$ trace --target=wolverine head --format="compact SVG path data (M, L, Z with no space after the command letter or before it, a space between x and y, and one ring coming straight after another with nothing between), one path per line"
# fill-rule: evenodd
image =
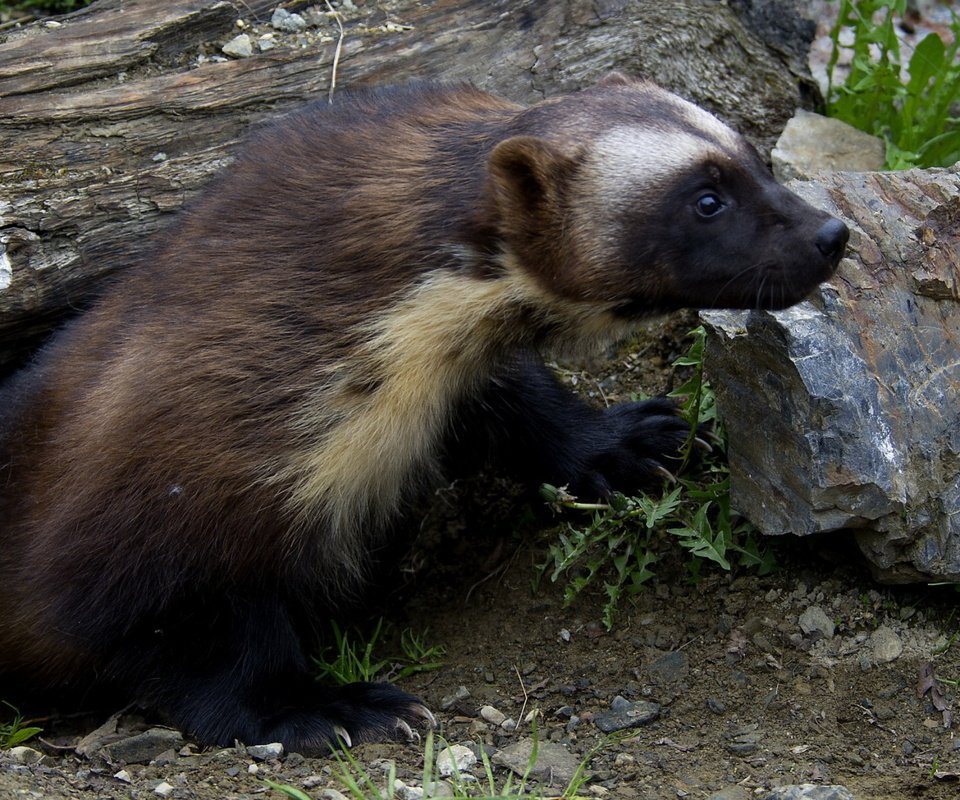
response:
M515 119L512 134L495 147L488 163L504 241L524 268L535 274L543 287L568 299L607 303L624 317L683 307L782 308L798 302L834 271L846 247L848 232L844 223L813 207L777 183L752 146L745 139L704 110L653 85L616 76L580 94L535 106Z

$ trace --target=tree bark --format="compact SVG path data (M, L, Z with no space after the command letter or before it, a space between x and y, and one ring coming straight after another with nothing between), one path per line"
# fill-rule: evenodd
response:
M591 84L612 68L652 79L716 112L767 150L791 112L808 97L809 76L777 41L767 44L726 5L707 0L669 0L656 4L630 0L437 0L431 4L397 0L343 12L345 33L335 74L338 31L331 17L324 22L324 38L277 34L277 47L242 59L219 60L221 46L238 33L238 8L245 22L264 31L276 1L250 0L240 4L202 0L100 0L81 12L7 33L0 45L0 365L8 363L71 310L82 307L103 278L143 253L143 243L223 165L247 128L307 100L326 97L334 73L338 91L365 84L422 79L466 80L524 103Z

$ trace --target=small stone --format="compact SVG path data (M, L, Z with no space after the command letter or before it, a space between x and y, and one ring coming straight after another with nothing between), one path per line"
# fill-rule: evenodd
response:
M106 745L103 749L111 761L128 764L139 763L148 763L167 751L171 749L177 749L183 745L183 736L177 731L161 728L151 728L146 731Z
M127 770L123 769L114 774L113 777L118 780L125 783L132 783L132 776Z
M226 55L237 58L243 58L250 57L253 53L253 42L248 34L244 33L235 37L222 46L221 51Z
M272 15L270 24L274 29L285 32L292 33L296 33L304 30L307 26L306 20L299 14L289 12L282 8L277 8Z
M334 788L326 788L321 791L319 796L320 800L348 800L345 795L344 795ZM306 786L307 789L312 787Z
M265 34L257 39L257 44L258 48L261 52L265 52L275 48L277 44L273 34Z
M258 761L270 760L279 758L283 755L284 749L282 743L277 742L273 743L249 746L246 748L248 755Z
M751 754L757 751L763 734L758 730L756 725L751 725L735 732L731 742L727 744L727 749L734 754L742 756Z
M40 762L43 758L43 754L32 748L20 745L9 749L7 753L16 763L24 765L31 765Z
M518 775L525 775L551 786L566 786L572 780L580 765L580 759L571 754L560 744L540 741L537 747L537 758L534 764L530 764L533 751L533 740L523 739L495 753L492 758L494 763L506 767Z
M903 643L899 636L890 628L886 626L881 626L874 631L870 638L870 646L876 663L888 663L897 659L903 653Z
M726 707L722 701L714 697L709 697L706 702L708 709L715 714L719 715L725 713Z
M477 755L470 749L461 745L451 745L440 752L437 758L436 766L441 777L449 777L455 774L463 774L477 763Z
M443 697L440 704L441 709L445 711L449 710L456 704L469 698L470 694L469 690L464 686L459 686L453 694Z
M153 790L156 795L163 797L167 797L171 796L175 787L165 781L157 785Z
M832 638L835 632L835 625L820 606L813 605L808 607L800 616L799 621L800 628L806 635L811 636L818 633L823 638Z
M659 657L648 666L647 671L653 682L663 685L679 682L686 677L689 671L689 659L684 651L674 651Z
M480 708L480 714L481 718L490 723L499 726L506 720L506 715L494 707L489 705L486 705Z
M420 787L414 786L410 786L397 777L394 781L392 795L399 800L421 800L424 796L424 790Z
M660 713L660 706L656 703L645 701L630 702L619 696L611 704L610 711L599 713L594 718L594 722L598 728L605 733L637 727L647 724L657 719Z

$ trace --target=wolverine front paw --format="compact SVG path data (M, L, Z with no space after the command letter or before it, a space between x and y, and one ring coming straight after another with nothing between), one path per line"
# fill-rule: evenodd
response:
M583 498L603 498L614 492L632 494L642 489L662 484L666 480L671 480L682 464L683 448L690 435L690 425L680 416L678 405L666 397L612 406L603 412L602 427L595 441L595 450L585 460L581 473L569 483L570 493Z
M329 691L329 695L321 707L312 709L298 709L282 713L266 723L265 727L271 729L267 740L284 742L290 749L305 753L322 753L336 750L342 745L349 747L364 742L419 739L418 729L425 726L431 728L436 727L436 720L428 708L418 699L387 683L353 683Z

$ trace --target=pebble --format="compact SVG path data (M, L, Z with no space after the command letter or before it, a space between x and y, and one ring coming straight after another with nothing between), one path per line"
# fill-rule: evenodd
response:
M151 728L146 731L106 745L103 749L111 761L128 764L145 763L152 761L168 750L180 748L183 744L183 737L178 731L162 728Z
M750 725L735 732L732 741L727 744L727 749L734 754L742 756L752 754L758 750L760 741L763 737L762 733L758 730L756 725Z
M276 759L282 756L284 751L282 743L277 742L273 743L249 746L246 749L248 755L256 760L261 761Z
M167 797L171 796L175 787L165 781L157 785L153 790L156 795L163 797Z
M319 796L320 800L348 800L347 797L336 789L329 787L322 790Z
M238 58L243 58L250 57L253 53L253 42L248 34L244 33L235 37L222 46L221 51L226 55Z
M124 769L119 771L113 775L114 778L122 782L127 783L132 783L132 776L128 771Z
M304 30L307 26L306 20L299 14L289 12L282 8L277 8L272 15L270 23L273 28L280 31L291 33L295 33Z
M595 715L594 722L598 728L605 733L637 727L650 723L658 718L661 708L659 704L647 701L641 701L631 702L618 695L612 703L609 711Z
M571 754L561 744L540 741L537 747L537 759L535 764L529 765L534 746L533 739L523 739L495 753L491 760L496 764L506 767L518 775L522 776L528 773L530 777L552 786L566 786L572 780L580 765L580 758Z
M481 718L490 723L499 726L507 719L506 715L491 705L484 705L479 711Z
M35 749L21 745L9 749L7 753L16 763L24 765L31 765L40 762L43 758L43 754Z
M722 701L714 697L707 698L706 704L709 710L715 714L719 715L725 713L726 707Z
M899 636L888 626L881 626L875 630L870 638L870 645L875 663L888 663L897 659L903 652L903 643Z
M452 745L439 752L436 763L437 769L441 777L449 777L455 774L462 774L474 766L477 762L477 756L471 749L461 745Z
M464 686L459 686L452 695L445 696L441 700L440 706L442 710L449 710L459 702L467 699L471 696L469 690Z
M689 671L689 660L687 654L683 651L674 651L658 658L648 666L647 671L652 681L659 684L667 684L679 682L686 677Z
M835 625L820 606L810 606L800 615L799 622L802 631L809 636L818 633L824 638L833 638L835 631Z

